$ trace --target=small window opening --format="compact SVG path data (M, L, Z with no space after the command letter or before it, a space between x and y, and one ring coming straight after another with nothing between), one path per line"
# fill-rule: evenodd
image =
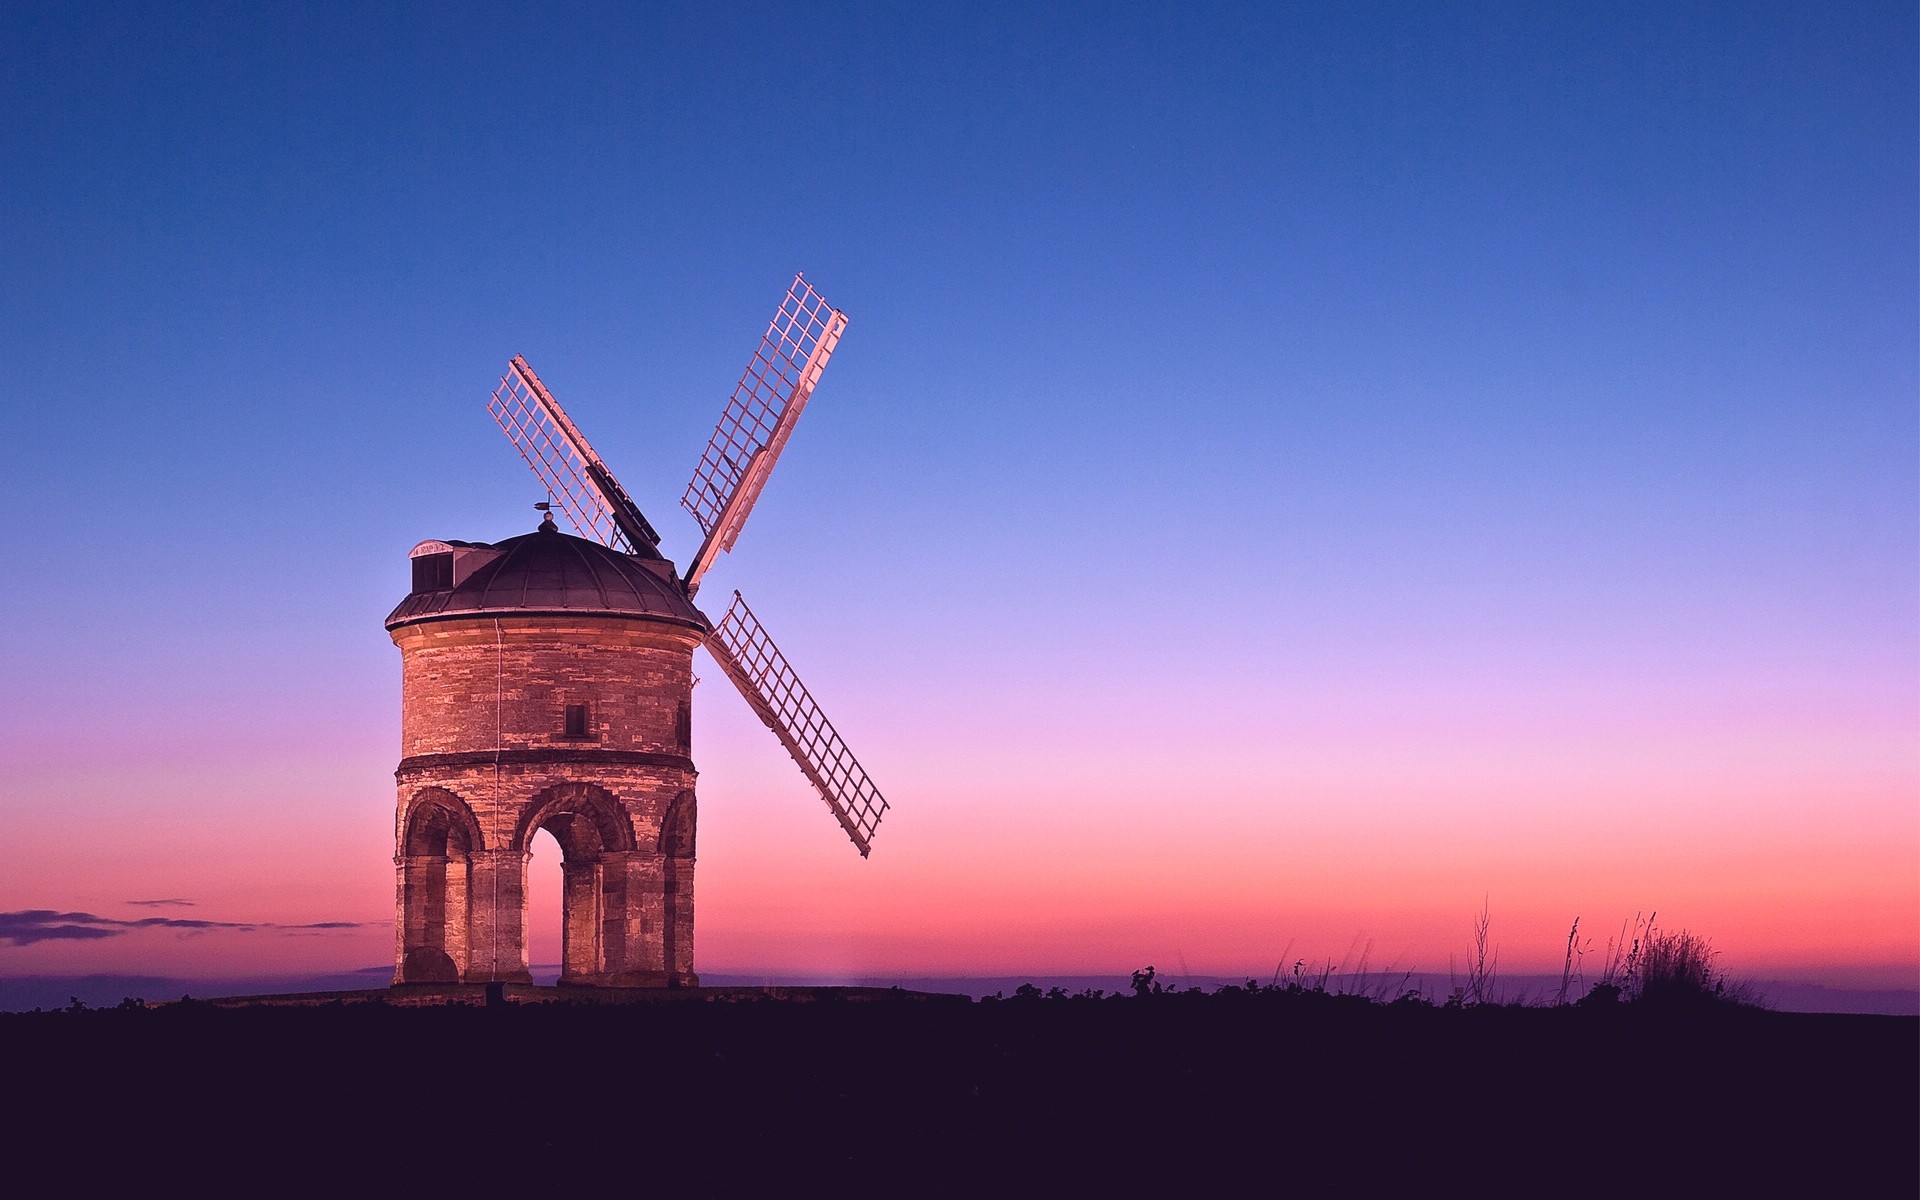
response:
M416 593L450 589L453 585L454 556L450 553L424 555L412 559L412 591Z
M589 710L587 704L571 704L564 707L564 737L572 739L584 739L589 737Z

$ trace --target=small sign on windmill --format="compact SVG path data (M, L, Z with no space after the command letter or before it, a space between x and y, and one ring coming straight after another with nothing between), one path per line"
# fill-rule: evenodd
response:
M541 828L553 833L563 852L563 983L621 985L692 984L693 765L690 756L692 650L703 645L793 759L863 857L888 804L737 591L717 623L692 603L717 554L731 550L848 323L797 274L727 406L681 500L705 536L684 574L658 552L659 535L523 357L513 357L488 408L547 489L551 504L582 536L561 534L548 518L537 532L493 544L429 541L414 548L414 589L385 622L403 657L403 741L397 825L398 983L526 981L525 862L529 839Z

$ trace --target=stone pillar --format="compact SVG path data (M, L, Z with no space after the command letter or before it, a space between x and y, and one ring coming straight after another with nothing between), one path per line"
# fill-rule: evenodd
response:
M559 982L569 984L590 984L598 981L604 970L600 941L601 923L601 862L564 860L562 865L563 883L563 929L562 968Z
M698 979L693 970L694 858L688 855L664 858L663 883L664 921L663 960L669 986L698 986Z
M630 852L606 852L600 858L600 908L599 941L601 953L601 972L607 981L617 981L628 972L631 960L629 944L627 896L629 877L635 855Z
M395 972L393 983L397 985L406 982L404 969L407 948L408 926L408 873L405 857L396 855L394 862L396 871Z
M518 849L476 851L472 856L469 925L471 932L465 981L531 983L525 948L526 907L524 902L527 855Z
M464 978L469 965L471 905L470 901L471 863L467 855L448 855L444 868L444 900L443 949L452 961L460 977Z
M621 986L664 986L668 980L663 949L666 921L661 857L647 852L636 853L608 857L624 859L624 909L621 932L623 965L617 975L611 975L608 982Z

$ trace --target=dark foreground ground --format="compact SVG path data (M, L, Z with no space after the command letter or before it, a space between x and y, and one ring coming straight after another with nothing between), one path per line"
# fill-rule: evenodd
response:
M386 1195L401 1187L493 1192L530 1186L564 1196L607 1185L635 1195L667 1185L691 1194L1119 1194L1835 1196L1913 1196L1920 1192L1920 1021L1897 1017L1785 1014L1748 1010L1441 1008L1287 992L971 1002L871 990L797 989L774 997L736 989L633 1004L530 1003L557 993L519 989L492 1007L469 995L370 1003L359 995L311 1005L203 1005L0 1015L0 1140L13 1178L52 1178L60 1193Z

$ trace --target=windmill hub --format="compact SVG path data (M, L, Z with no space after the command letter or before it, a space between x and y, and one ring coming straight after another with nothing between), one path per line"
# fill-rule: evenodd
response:
M691 757L692 654L704 646L794 760L864 857L887 803L737 592L720 621L712 621L692 603L701 578L718 554L731 549L847 322L797 276L726 410L682 500L706 536L684 576L658 550L659 536L524 360L514 358L489 408L550 492L538 530L496 543L427 540L412 549L412 589L385 621L402 658L402 759L397 770L397 983L527 982L526 871L531 839L544 828L563 853L563 983L610 986L692 986L695 769ZM560 532L549 509L557 507L586 538Z

